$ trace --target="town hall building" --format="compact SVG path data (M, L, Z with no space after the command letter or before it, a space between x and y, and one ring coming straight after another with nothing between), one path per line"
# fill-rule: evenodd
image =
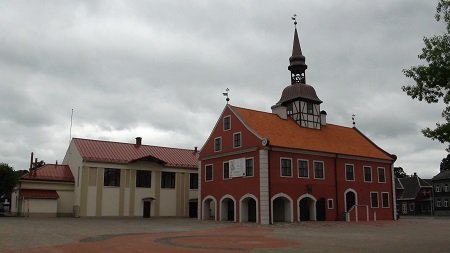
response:
M300 45L296 27L295 29L292 54L288 69L291 73L291 84L283 89L280 100L272 106L272 112L264 112L227 104L223 110L209 137L199 153L199 196L198 219L205 220L248 222L271 224L277 222L298 222L312 220L322 221L351 220L395 220L395 198L393 186L393 167L396 157L390 154L379 147L355 127L346 127L328 123L326 119L327 113L321 109L322 100L318 96L313 86L307 84L305 73L307 67Z

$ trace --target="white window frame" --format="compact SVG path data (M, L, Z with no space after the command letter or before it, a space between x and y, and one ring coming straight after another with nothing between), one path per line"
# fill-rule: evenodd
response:
M334 209L334 199L330 198L331 199L327 199L327 209ZM331 206L330 208L330 204L331 202Z
M386 181L386 172L385 167L378 167L377 169L378 179L378 183L386 183L387 179ZM380 181L380 170L383 170L384 177L384 181Z
M448 207L448 201L446 198L443 202L443 207Z
M380 207L379 198L379 193L377 192L371 191L370 194L370 207L373 208L378 208ZM377 200L377 206L373 206L373 201L372 194L376 194L377 198L376 196Z
M436 184L435 187L435 192L441 192L441 188L440 184Z
M372 167L370 166L363 166L363 178L364 182L368 183L372 183L373 182L373 178ZM366 179L365 175L366 177L365 170L367 167L370 171L370 181L366 181Z
M231 115L227 115L223 117L223 131L227 131L231 130ZM229 128L227 129L225 129L225 119L228 118L229 120Z
M213 164L205 164L205 182L209 182L213 181L214 177L214 168ZM207 178L207 167L210 166L211 166L211 178L209 181Z
M308 178L310 178L309 174L310 176L309 160L305 159L297 159L297 168L298 178L310 179ZM305 161L307 165L306 172L307 170L307 175L306 177L302 176L300 176L300 169L299 164L300 166L300 161Z
M444 192L448 192L449 190L449 185L448 184L444 184L443 190Z
M436 201L436 207L441 207L441 200L440 199Z
M280 177L288 178L292 178L293 177L293 173L292 169L293 167L292 158L282 157L280 157ZM283 159L290 160L291 164L290 169L290 176L283 176L282 172L283 172L282 164L282 160L285 160Z
M354 164L348 164L346 163L344 167L345 179L345 181L355 181L355 168ZM347 176L347 166L351 166L352 168L353 179L348 179Z
M222 138L221 136L219 137L214 138L214 152L218 152L222 151ZM220 139L218 140L220 140L220 149L218 150L216 150L216 140Z
M381 192L381 208L390 208L390 196L389 192ZM384 200L383 195L387 195L387 206L384 206Z
M240 132L235 132L237 133L233 133L233 148L238 148L242 147L242 133ZM240 136L239 146L235 146L235 136L238 135Z
M324 161L314 160L313 163L313 167L314 179L321 180L325 180L325 165ZM315 168L315 163L321 163L322 165L323 176L322 178L318 178L316 177Z
M227 180L231 179L230 172L229 161L223 161L222 165L223 175L223 180ZM228 165L228 178L225 178L225 166L226 162Z

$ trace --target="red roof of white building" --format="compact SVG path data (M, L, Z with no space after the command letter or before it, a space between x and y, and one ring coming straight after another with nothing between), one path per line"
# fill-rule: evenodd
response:
M123 143L97 140L74 138L73 140L80 154L85 161L119 163L123 164L141 160L149 159L158 161L169 167L196 168L198 167L195 151L186 149L172 148L156 146L131 144L132 143Z
M74 182L74 178L70 169L67 165L45 164L47 165L37 168L33 170L21 177L21 180L28 180L49 181L72 182Z
M243 123L261 138L266 138L272 146L330 153L335 154L356 156L388 160L394 160L391 155L380 148L369 139L361 133L358 129L329 124L322 126L320 130L303 127L300 127L292 118L282 119L276 114L258 111L229 105L230 109L243 121Z

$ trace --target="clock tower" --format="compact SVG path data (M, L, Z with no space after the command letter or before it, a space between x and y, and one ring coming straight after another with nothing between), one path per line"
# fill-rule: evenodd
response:
M272 112L277 114L282 118L286 119L289 117L296 121L299 126L316 129L320 129L325 123L326 112L320 110L320 105L322 102L317 95L314 88L306 83L306 79L305 72L307 68L305 61L305 57L302 53L298 36L296 25L297 23L294 16L294 23L295 27L293 44L292 55L289 59L290 63L288 69L291 73L291 84L284 89L280 99L272 108Z

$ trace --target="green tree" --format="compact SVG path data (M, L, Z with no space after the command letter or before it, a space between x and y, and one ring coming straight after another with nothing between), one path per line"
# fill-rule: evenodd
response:
M403 178L408 176L404 171L402 167L394 167L394 173L395 177L399 178Z
M440 166L440 171L449 170L450 170L450 154L448 154L447 157L442 159Z
M445 119L445 123L436 123L436 129L425 128L421 131L425 136L433 140L437 140L448 145L450 144L450 63L450 0L439 0L435 17L438 22L442 21L446 23L446 32L441 35L437 35L430 37L424 37L425 46L418 58L428 63L425 65L414 66L408 69L403 70L405 76L414 80L416 84L402 86L402 90L414 99L421 101L425 100L428 103L437 103L441 101L446 105L441 116ZM450 152L450 146L448 146L447 151Z
M13 189L17 182L17 179L14 171L12 167L7 164L4 163L0 163L0 196L4 195L5 194L7 195L11 193Z

